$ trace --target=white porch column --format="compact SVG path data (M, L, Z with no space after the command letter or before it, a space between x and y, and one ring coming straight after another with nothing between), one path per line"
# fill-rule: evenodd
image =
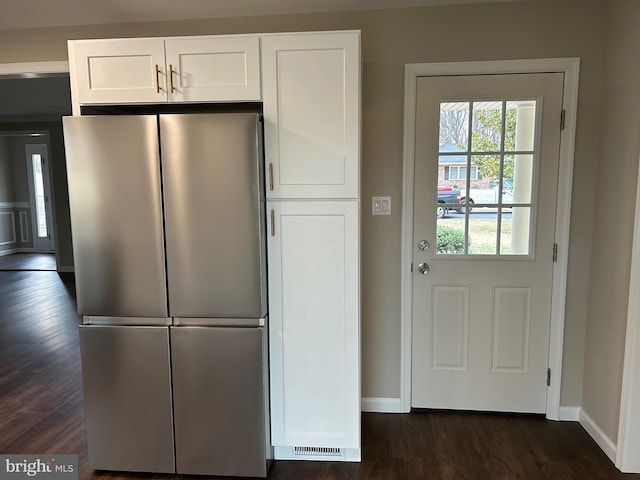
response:
M534 149L535 119L535 101L518 102L515 138L515 151L529 151ZM533 162L530 156L516 155L514 168L513 203L530 203L533 173ZM512 220L511 254L529 254L530 213L523 209L513 209Z

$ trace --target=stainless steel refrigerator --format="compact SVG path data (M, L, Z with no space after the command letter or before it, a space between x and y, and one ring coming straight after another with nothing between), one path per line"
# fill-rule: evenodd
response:
M269 430L264 192L261 125L258 114L221 114L103 115L63 118L70 202L78 310L85 320L79 330L89 462L93 469L240 476L266 476L272 455Z

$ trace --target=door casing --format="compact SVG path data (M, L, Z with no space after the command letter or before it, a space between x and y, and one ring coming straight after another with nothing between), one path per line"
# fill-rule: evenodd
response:
M411 365L412 303L413 278L411 273L413 250L413 225L414 165L416 86L416 78L427 76L498 74L564 72L563 107L565 111L565 125L561 135L556 214L556 242L558 246L557 263L554 262L549 353L549 363L552 373L547 395L546 418L551 420L574 419L565 418L560 408L564 323L572 187L580 58L552 58L548 59L514 60L478 62L459 62L407 64L405 70L403 182L402 251L401 280L401 388L399 402L387 404L389 412L409 412L411 408Z

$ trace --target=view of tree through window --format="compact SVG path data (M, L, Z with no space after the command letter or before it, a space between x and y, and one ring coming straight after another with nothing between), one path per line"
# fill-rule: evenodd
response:
M439 123L438 202L438 242L448 240L448 245L438 245L438 251L445 254L500 255L528 254L534 165L534 143L536 102L531 100L498 100L441 102ZM459 236L464 240L451 243L451 239ZM459 233L453 235L451 229Z

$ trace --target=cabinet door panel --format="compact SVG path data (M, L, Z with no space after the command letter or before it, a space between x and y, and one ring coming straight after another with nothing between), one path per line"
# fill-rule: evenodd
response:
M298 202L272 203L274 230L268 241L269 256L272 382L273 445L359 448L360 440L359 343L359 304L358 201L343 202L309 203Z
M169 101L259 101L260 96L259 36L250 37L208 37L165 39L167 68L172 71L173 90L169 81Z
M353 32L341 33L282 35L265 36L262 43L265 129L266 143L266 161L272 164L273 190L268 193L269 198L357 198L359 191L358 177L359 169L359 121L360 103L359 90L360 80L359 35Z
M167 102L167 93L165 87L166 74L164 56L164 43L162 39L111 39L73 42L75 65L71 70L73 76L75 72L75 84L78 104Z

